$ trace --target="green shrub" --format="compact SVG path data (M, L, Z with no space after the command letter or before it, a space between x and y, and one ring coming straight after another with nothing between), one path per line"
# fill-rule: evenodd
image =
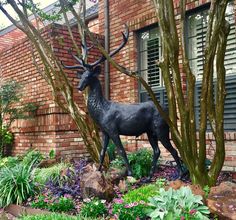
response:
M80 216L71 216L55 213L51 213L53 214L45 214L33 215L23 216L18 218L18 220L93 220L90 218L88 218Z
M1 169L0 170L0 207L3 207L8 205L12 203L20 204L34 194L35 190L35 184L31 177L33 166L35 163L35 161L31 161L31 164L27 165L20 163L12 167L5 167Z
M151 196L156 195L159 189L159 183L157 184L150 184L130 191L121 198L123 199L114 199L114 203L112 209L112 213L116 216L117 216L119 220L135 220L138 218L142 219L146 217L145 211L147 207L148 198Z
M22 163L25 165L27 165L31 163L33 161L35 161L35 164L39 164L42 160L44 158L42 154L39 150L29 149L31 150L29 150L23 155L21 159L22 159Z
M111 167L119 169L122 169L124 166L125 165L123 160L122 157L118 156L117 155L116 159L112 160L110 164L111 164Z
M2 148L4 147L7 147L8 145L12 145L13 141L13 135L6 127L2 125L2 128L0 125L0 148L2 153L4 153L4 150L7 150Z
M6 151L6 147L11 147L7 145L12 144L13 140L13 136L11 132L9 132L9 129L11 125L15 120L20 119L27 119L32 118L32 113L36 111L37 107L32 103L27 103L23 105L21 104L19 107L20 100L22 96L22 90L21 92L22 87L21 85L12 79L8 81L1 81L4 83L1 83L0 88L0 143L0 157L4 156L4 154ZM4 120L7 118L9 120Z
M142 148L135 152L129 153L127 154L128 158L132 171L134 177L138 179L142 177L147 176L149 175L152 163L153 154L152 151L146 148ZM114 161L111 162L111 166L116 168L120 168L124 166L124 162L122 158L121 157L117 157Z
M49 214L33 215L23 216L17 219L22 220L74 220L78 219L76 217L72 217L60 214L54 213L50 214Z
M109 157L110 162L111 161L115 160L116 156L116 145L111 141L110 140L107 148L107 152Z
M34 208L47 209L50 211L57 212L67 212L73 210L75 207L74 201L70 198L65 197L61 197L57 198L50 195L40 195L35 198L35 199L31 204L31 206Z
M55 212L67 212L73 210L71 209L75 209L75 205L73 199L64 197L60 197L57 201L55 201L49 205L49 210Z
M171 188L167 191L161 188L158 195L153 197L149 199L149 206L150 206L147 210L147 214L154 220L171 220L175 219L196 220L205 220L210 219L206 216L210 213L207 207L203 205L202 197L198 195L194 195L189 187L182 187L178 190L174 190Z
M34 172L35 179L34 180L39 183L43 185L50 180L54 182L57 181L62 182L66 177L65 175L61 175L62 171L63 171L67 170L70 166L70 164L64 163L63 162L47 168L36 168Z
M90 200L86 202L85 202L81 208L80 213L80 215L86 217L95 218L95 219L106 214L107 212L106 206L105 205L103 201L96 199L92 199L94 200Z
M55 150L52 149L52 151L51 149L48 155L49 159L54 159L56 156Z
M148 184L150 185L142 186L141 187L130 191L122 197L124 198L125 203L139 202L141 201L148 202L148 198L158 193L159 188L158 188L157 184Z
M9 168L15 166L18 162L19 164L19 159L16 157L5 157L1 159L0 160L0 169L4 167L8 167Z

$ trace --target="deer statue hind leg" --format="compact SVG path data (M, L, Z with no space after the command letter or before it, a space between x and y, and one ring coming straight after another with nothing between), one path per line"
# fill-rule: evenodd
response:
M155 137L151 134L147 133L148 139L150 144L153 149L153 159L151 168L149 177L148 177L147 181L150 181L152 177L155 172L157 164L158 159L160 155L160 150L158 146L157 138Z
M159 139L163 145L171 154L175 161L176 162L179 174L180 179L184 174L182 164L177 151L172 145L169 138L169 134L165 136L163 136Z

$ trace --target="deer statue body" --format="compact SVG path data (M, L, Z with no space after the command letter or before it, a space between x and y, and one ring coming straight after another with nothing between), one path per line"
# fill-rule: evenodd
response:
M97 61L92 64L85 64L84 60L72 55L80 64L79 66L64 66L65 68L74 69L84 69L83 73L79 74L80 80L78 88L82 92L88 85L89 91L87 105L89 113L92 118L99 126L103 134L103 147L100 156L100 163L99 170L101 170L108 144L110 139L111 139L118 149L119 154L123 157L128 171L128 175L132 175L131 168L129 164L125 150L120 139L120 135L133 136L137 137L144 133L146 133L151 146L153 149L153 159L149 179L153 176L156 168L157 161L160 155L160 150L158 146L158 140L162 143L165 148L171 153L177 164L179 172L182 172L181 163L177 152L171 144L169 137L169 128L167 124L160 115L152 101L142 103L132 104L122 104L109 101L103 96L102 89L98 76L101 72L101 68L99 64L107 59L103 56ZM123 41L119 47L114 51L109 54L112 56L118 52L126 43L128 39L128 30L123 36Z

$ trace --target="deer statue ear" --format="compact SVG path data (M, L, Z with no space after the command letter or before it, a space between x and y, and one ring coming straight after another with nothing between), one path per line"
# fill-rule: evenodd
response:
M94 71L94 75L97 76L101 73L101 66L99 65L95 67L93 73Z
M77 78L80 79L81 79L83 72L84 71L77 71Z

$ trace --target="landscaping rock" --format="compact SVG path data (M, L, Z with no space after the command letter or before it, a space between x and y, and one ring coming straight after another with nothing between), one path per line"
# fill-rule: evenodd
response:
M39 164L38 167L41 168L47 168L52 166L56 164L57 164L57 160L55 159L44 159L46 160L42 160Z
M187 185L189 186L191 190L194 195L199 195L203 197L204 200L205 198L205 193L202 189L200 185Z
M16 217L19 217L23 215L29 215L46 214L50 214L51 212L45 210L30 208L31 207L26 207L19 205L11 204L5 208L5 211L10 214L8 214L8 215ZM11 219L15 219L13 218L8 218Z
M126 175L126 169L125 167L122 169L112 168L111 167L108 171L106 175L109 180L112 184L118 184L122 178L123 179Z
M127 183L131 184L135 184L137 182L137 178L136 180L135 178L131 176L127 176L126 180L127 182Z
M186 186L187 184L180 180L174 180L176 181L172 181L168 184L170 185L166 187L166 190L170 189L168 188L173 188L174 190L178 190L179 189L183 186Z
M6 212L5 211L5 210L1 208L0 211L0 219L3 220L15 220L16 219L15 216L12 215Z
M112 183L110 181L106 180L105 176L99 171L95 170L94 166L88 165L84 168L81 178L81 191L83 199L94 197L97 197L101 199L105 199L109 201L114 197L114 191Z
M123 193L128 191L128 185L126 181L127 180L120 180L120 181L118 185L119 191Z
M195 185L187 184L180 180L174 180L176 181L172 181L168 184L170 185L166 187L166 189L167 191L170 187L176 190L181 189L179 188L188 186L191 190L194 195L199 195L203 197L204 200L205 194L205 193L199 185Z
M216 214L223 218L223 219L227 219L236 220L236 184L234 183L228 182L224 182L219 185L220 186L212 187L207 200L207 204L211 212Z

